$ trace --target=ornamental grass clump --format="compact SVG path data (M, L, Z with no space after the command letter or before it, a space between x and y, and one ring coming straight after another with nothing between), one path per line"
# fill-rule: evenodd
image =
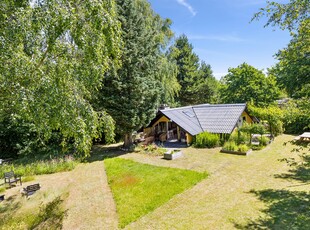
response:
M246 152L250 149L249 148L247 145L243 144L242 144L238 146L238 150L241 152Z
M238 145L233 141L229 141L225 143L223 147L224 150L234 151L238 151Z
M194 147L199 148L213 148L219 146L219 144L220 140L219 135L210 133L208 132L204 132L197 135L194 143Z
M265 136L261 136L261 138L259 140L260 145L263 146L267 146L270 140L269 138Z

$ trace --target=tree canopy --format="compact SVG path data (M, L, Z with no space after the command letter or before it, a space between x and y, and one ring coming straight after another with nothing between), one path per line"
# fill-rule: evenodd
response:
M230 68L227 75L222 79L223 86L221 90L221 99L226 103L239 103L252 102L256 105L260 105L262 106L267 105L277 99L280 93L278 88L276 84L275 78L271 75L267 76L261 71L246 63L244 63L235 68Z
M273 1L268 1L266 7L261 8L259 12L255 14L252 20L257 19L261 19L264 15L269 19L265 25L266 26L278 26L282 29L287 29L291 31L298 29L300 23L310 17L310 0L291 0L287 3L280 3Z
M279 61L274 70L278 82L282 87L286 89L287 93L294 98L306 97L310 97L310 19L302 21L297 32L293 37L287 47L279 51L276 55L276 57Z
M208 103L217 101L218 89L218 81L214 77L212 73L211 66L204 62L200 62L199 57L194 53L192 44L189 43L188 38L184 35L182 35L176 39L174 44L170 48L168 53L168 57L176 62L178 69L177 79L181 87L181 92L176 99L177 103L181 105L190 105L195 104Z
M162 51L172 34L169 28L170 24L170 20L164 20L152 10L149 3L145 0L117 0L118 17L121 24L121 36L123 41L122 54L121 58L122 62L122 67L115 71L110 71L105 77L103 81L103 87L98 97L100 101L97 106L106 109L116 122L116 132L120 135L125 135L125 146L131 145L131 133L137 130L148 123L155 115L161 101L163 97L172 97L178 89L178 84L175 78L176 71L174 65L165 56Z
M58 0L22 1L4 0L0 2L0 88L1 94L0 117L1 121L8 118L13 121L23 120L34 124L36 131L42 139L49 139L53 131L57 130L63 137L63 143L74 142L76 152L88 154L92 143L92 139L100 135L99 129L103 121L110 129L112 124L110 119L104 112L100 113L96 112L89 102L92 96L92 92L99 88L102 78L111 65L117 65L120 52L120 29L119 24L115 17L115 6L113 1L102 1L98 0L92 1L72 0L66 1Z

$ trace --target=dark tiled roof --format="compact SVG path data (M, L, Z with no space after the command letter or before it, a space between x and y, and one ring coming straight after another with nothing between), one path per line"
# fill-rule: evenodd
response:
M236 126L239 118L243 112L246 108L246 104L217 104L213 105L209 104L201 104L203 105L198 105L178 108L161 110L164 115L176 123L185 130L192 135L196 135L204 131L207 131L213 133L231 133Z

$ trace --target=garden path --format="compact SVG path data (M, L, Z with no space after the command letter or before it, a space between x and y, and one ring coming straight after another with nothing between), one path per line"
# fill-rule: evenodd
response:
M72 175L70 175L69 194L66 207L68 210L68 215L63 224L63 229L117 229L118 222L117 219L116 208L111 191L108 185L107 178L103 162L101 161L97 161L95 162L82 164L78 166L72 171Z

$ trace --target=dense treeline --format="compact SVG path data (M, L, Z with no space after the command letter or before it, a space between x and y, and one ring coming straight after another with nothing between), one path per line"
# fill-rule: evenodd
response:
M249 102L256 113L258 107L265 111L263 117L269 117L276 111L274 101L279 98L288 97L293 98L282 110L281 116L276 116L283 124L286 131L296 133L309 128L310 120L310 66L309 57L310 36L309 1L292 0L287 5L271 2L254 17L259 19L263 14L270 18L266 25L279 26L292 32L292 39L286 48L279 51L275 56L279 61L277 65L269 69L267 74L246 63L228 70L228 74L219 81L214 77L210 65L199 59L185 34L172 41L173 33L170 28L171 23L170 19L163 19L153 11L147 0L71 1L54 0L24 1L3 0L0 4L0 147L1 157L15 156L19 154L64 153L74 153L83 156L88 155L95 139L104 138L106 142L112 142L116 134L124 140L126 145L131 145L131 133L148 123L154 116L159 105L179 106L204 103L239 103Z

